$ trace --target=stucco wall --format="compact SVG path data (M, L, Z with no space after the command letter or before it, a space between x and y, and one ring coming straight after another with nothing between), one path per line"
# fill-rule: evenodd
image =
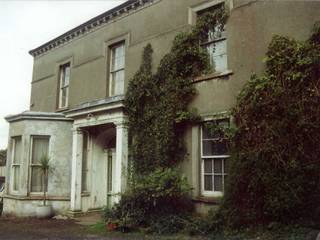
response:
M23 197L30 197L30 182L29 184L30 176L30 153L31 139L32 135L45 135L50 136L49 145L49 153L51 169L49 172L48 183L48 197L70 197L71 158L72 142L72 131L71 133L72 122L62 121L34 120L23 120L10 123L9 138L16 136L22 136L22 157L20 169L20 191L13 193L12 191L11 176L12 140L9 141L8 151L7 172L6 182L7 184L6 193L12 195Z

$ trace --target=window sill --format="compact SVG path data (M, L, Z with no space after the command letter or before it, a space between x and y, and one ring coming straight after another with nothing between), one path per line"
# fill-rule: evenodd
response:
M227 70L223 72L218 72L212 73L198 77L193 80L193 83L195 83L203 81L211 80L219 78L223 78L233 74L234 73L230 70Z
M4 198L18 200L39 200L43 201L43 196L25 196L9 195L5 195ZM70 197L56 196L49 196L48 195L47 200L52 201L70 201Z
M212 197L198 196L200 197L196 197L191 200L196 203L201 203L215 205L219 205L221 203L222 197Z
M58 108L57 107L56 112L63 112L69 110L69 107L64 107L62 108Z

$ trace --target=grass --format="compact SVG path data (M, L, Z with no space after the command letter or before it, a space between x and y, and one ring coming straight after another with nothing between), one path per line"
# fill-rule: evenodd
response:
M119 233L121 232L107 232L105 226L103 222L98 223L88 227L88 233L95 234L122 239L140 239L149 240L153 239L160 240L210 240L275 240L316 240L318 234L320 230L313 229L296 226L278 226L271 229L264 228L248 229L244 230L240 232L232 232L218 233L213 235L203 236L190 236L186 234L162 235L152 235L141 232Z

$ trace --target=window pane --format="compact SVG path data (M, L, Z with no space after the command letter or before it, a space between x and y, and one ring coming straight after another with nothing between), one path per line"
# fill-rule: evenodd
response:
M212 173L212 160L210 159L208 160L204 160L204 172L207 173Z
M212 57L212 61L211 61L213 65L212 65L214 70L218 72L222 72L227 70L227 56L225 53L224 55L214 56Z
M124 92L124 70L120 71L119 71L115 73L115 90L114 94L116 95L123 94Z
M33 166L31 172L31 192L42 192L43 190L43 178L42 171L40 167L37 167Z
M219 176L214 176L214 191L223 191L222 178L222 176L217 175Z
M211 191L213 190L212 179L212 175L205 175L204 178L204 190L207 191Z
M88 190L87 185L87 181L88 163L88 135L86 132L83 136L83 151L82 168L82 186L81 184L82 191L86 191Z
M70 66L69 65L65 67L64 83L63 87L64 86L68 86L69 85L70 75Z
M216 142L215 141L213 153L215 155L224 155L228 154L227 144L227 140L225 139L221 139Z
M20 172L20 167L18 166L14 166L13 169L13 189L14 191L18 191L19 190L19 186Z
M111 153L108 157L108 177L107 175L108 180L107 191L108 193L112 191L112 155Z
M226 53L226 40L221 40L223 41L220 41L213 43L214 47L213 45L214 50L213 52L213 56L218 56L227 54Z
M214 152L214 144L213 144L214 142L210 140L204 140L203 143L203 156L212 156Z
M49 142L49 138L45 137L33 137L33 142L32 147L33 145L32 154L32 162L33 164L37 164L39 163L42 156L47 156L48 154Z
M215 159L214 162L214 173L222 173L222 165L223 167L222 163L223 159Z
M13 137L14 145L13 143L14 147L14 152L13 163L16 164L20 164L21 162L22 146L22 144L21 137L15 137L14 139Z

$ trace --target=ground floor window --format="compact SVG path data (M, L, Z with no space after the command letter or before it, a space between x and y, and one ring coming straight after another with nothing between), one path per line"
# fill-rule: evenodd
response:
M88 186L88 175L89 169L88 165L89 147L89 143L90 137L88 132L84 132L83 135L83 147L82 164L82 183L81 188L82 192L87 192L89 191Z
M229 126L229 119L220 119L206 122L202 125L201 138L201 170L202 194L208 196L222 196L224 189L226 178L227 177L226 168L229 156L228 151L228 140L225 135L223 129Z
M42 171L40 165L40 159L45 156L48 156L49 152L49 136L32 136L31 147L31 192L40 192L47 191L48 180L47 178L43 179ZM42 189L44 185L45 189Z
M14 191L18 191L20 187L20 168L22 153L22 140L21 136L17 136L19 137L13 137L12 140L12 184L13 182L12 189Z

